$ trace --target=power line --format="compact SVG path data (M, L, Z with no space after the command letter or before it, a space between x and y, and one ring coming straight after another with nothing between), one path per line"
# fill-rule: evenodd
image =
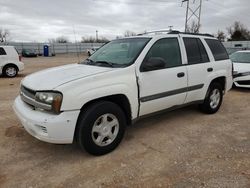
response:
M142 2L142 1L137 2L133 1L125 1L109 0L93 0L91 1L95 2L110 3L121 4L136 5L143 6L147 5L146 6L158 5L163 6L170 6L168 5L176 2L173 0L167 0L169 1L164 0L150 1L146 1Z

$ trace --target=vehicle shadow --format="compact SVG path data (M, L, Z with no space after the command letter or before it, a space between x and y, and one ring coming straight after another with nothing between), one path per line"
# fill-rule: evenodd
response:
M250 92L250 88L243 88L237 87L233 87L232 90L237 92L241 92L248 93Z

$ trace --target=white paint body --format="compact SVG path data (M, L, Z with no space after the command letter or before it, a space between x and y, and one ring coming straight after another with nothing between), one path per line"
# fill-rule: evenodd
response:
M24 66L23 62L19 61L19 56L16 50L13 46L0 46L0 48L3 48L6 53L6 55L0 55L0 74L2 74L2 72L3 68L7 65L12 64L16 65L18 68L18 70L19 72L24 70Z
M195 101L204 100L209 86L212 80L221 76L226 78L225 92L231 89L232 83L232 64L230 60L215 62L211 52L207 45L204 44L211 62L195 65L187 66L187 58L185 48L182 39L182 35L165 35L145 36L152 38L144 48L133 64L124 68L113 68L79 64L69 65L53 68L32 74L23 79L21 84L30 89L37 91L47 90L54 91L60 91L63 95L63 100L61 108L62 113L58 115L52 115L45 111L34 110L25 103L18 96L14 104L14 109L26 130L35 137L46 142L59 143L72 143L77 119L81 109L86 103L99 98L119 94L126 96L129 102L131 110L131 119L133 120L145 115L178 105L181 105ZM183 66L147 72L141 72L140 67L143 60L149 50L154 43L160 39L169 37L177 37L179 41ZM143 97L169 91L194 85L203 84L203 88L189 92L185 92L178 94L149 101L144 103L139 100ZM41 130L37 129L37 125L47 128L48 133L45 135ZM185 76L178 79L176 75L180 72L184 72ZM213 67L214 71L207 74L207 67ZM201 36L190 35L190 37L197 37L202 39L203 43L205 43Z
M250 88L250 84L246 85L240 84L239 80L240 81L249 81L250 83L250 62L249 64L243 63L234 63L234 71L238 73L236 74L243 73L247 73L247 75L245 76L241 76L234 78L234 83L236 87L249 88Z
M244 63L234 62L233 64L234 68L234 72L237 74L245 74L245 76L239 76L235 78L234 79L234 83L236 87L249 88L250 88L250 84L241 84L241 81L246 81L250 82L250 62L248 63ZM235 53L250 53L250 51L248 50L244 51L239 51Z

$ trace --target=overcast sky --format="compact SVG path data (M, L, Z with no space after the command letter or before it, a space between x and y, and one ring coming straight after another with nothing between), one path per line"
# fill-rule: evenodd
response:
M81 40L81 36L95 36L95 31L99 30L99 36L103 36L112 39L119 35L123 35L126 30L130 30L139 33L145 31L160 29L164 29L171 25L178 30L184 30L186 3L181 8L181 0L70 0L0 0L0 28L7 28L11 33L11 40L16 41L31 41L44 42L51 38L55 38L62 35L68 37L71 41L75 41L74 32L75 27L76 40ZM242 22L250 29L250 0L203 0L201 23L201 32L208 33L215 33L218 29L223 30L237 20Z

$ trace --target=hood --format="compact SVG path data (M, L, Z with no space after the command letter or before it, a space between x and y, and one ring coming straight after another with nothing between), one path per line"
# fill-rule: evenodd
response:
M234 71L239 72L237 73L250 72L250 63L233 63L234 69Z
M114 69L105 67L95 66L80 64L69 64L71 65L66 65L58 67L48 69L34 73L24 78L22 82L22 85L33 90L52 90L59 86L75 80L87 77L106 72L111 71Z

